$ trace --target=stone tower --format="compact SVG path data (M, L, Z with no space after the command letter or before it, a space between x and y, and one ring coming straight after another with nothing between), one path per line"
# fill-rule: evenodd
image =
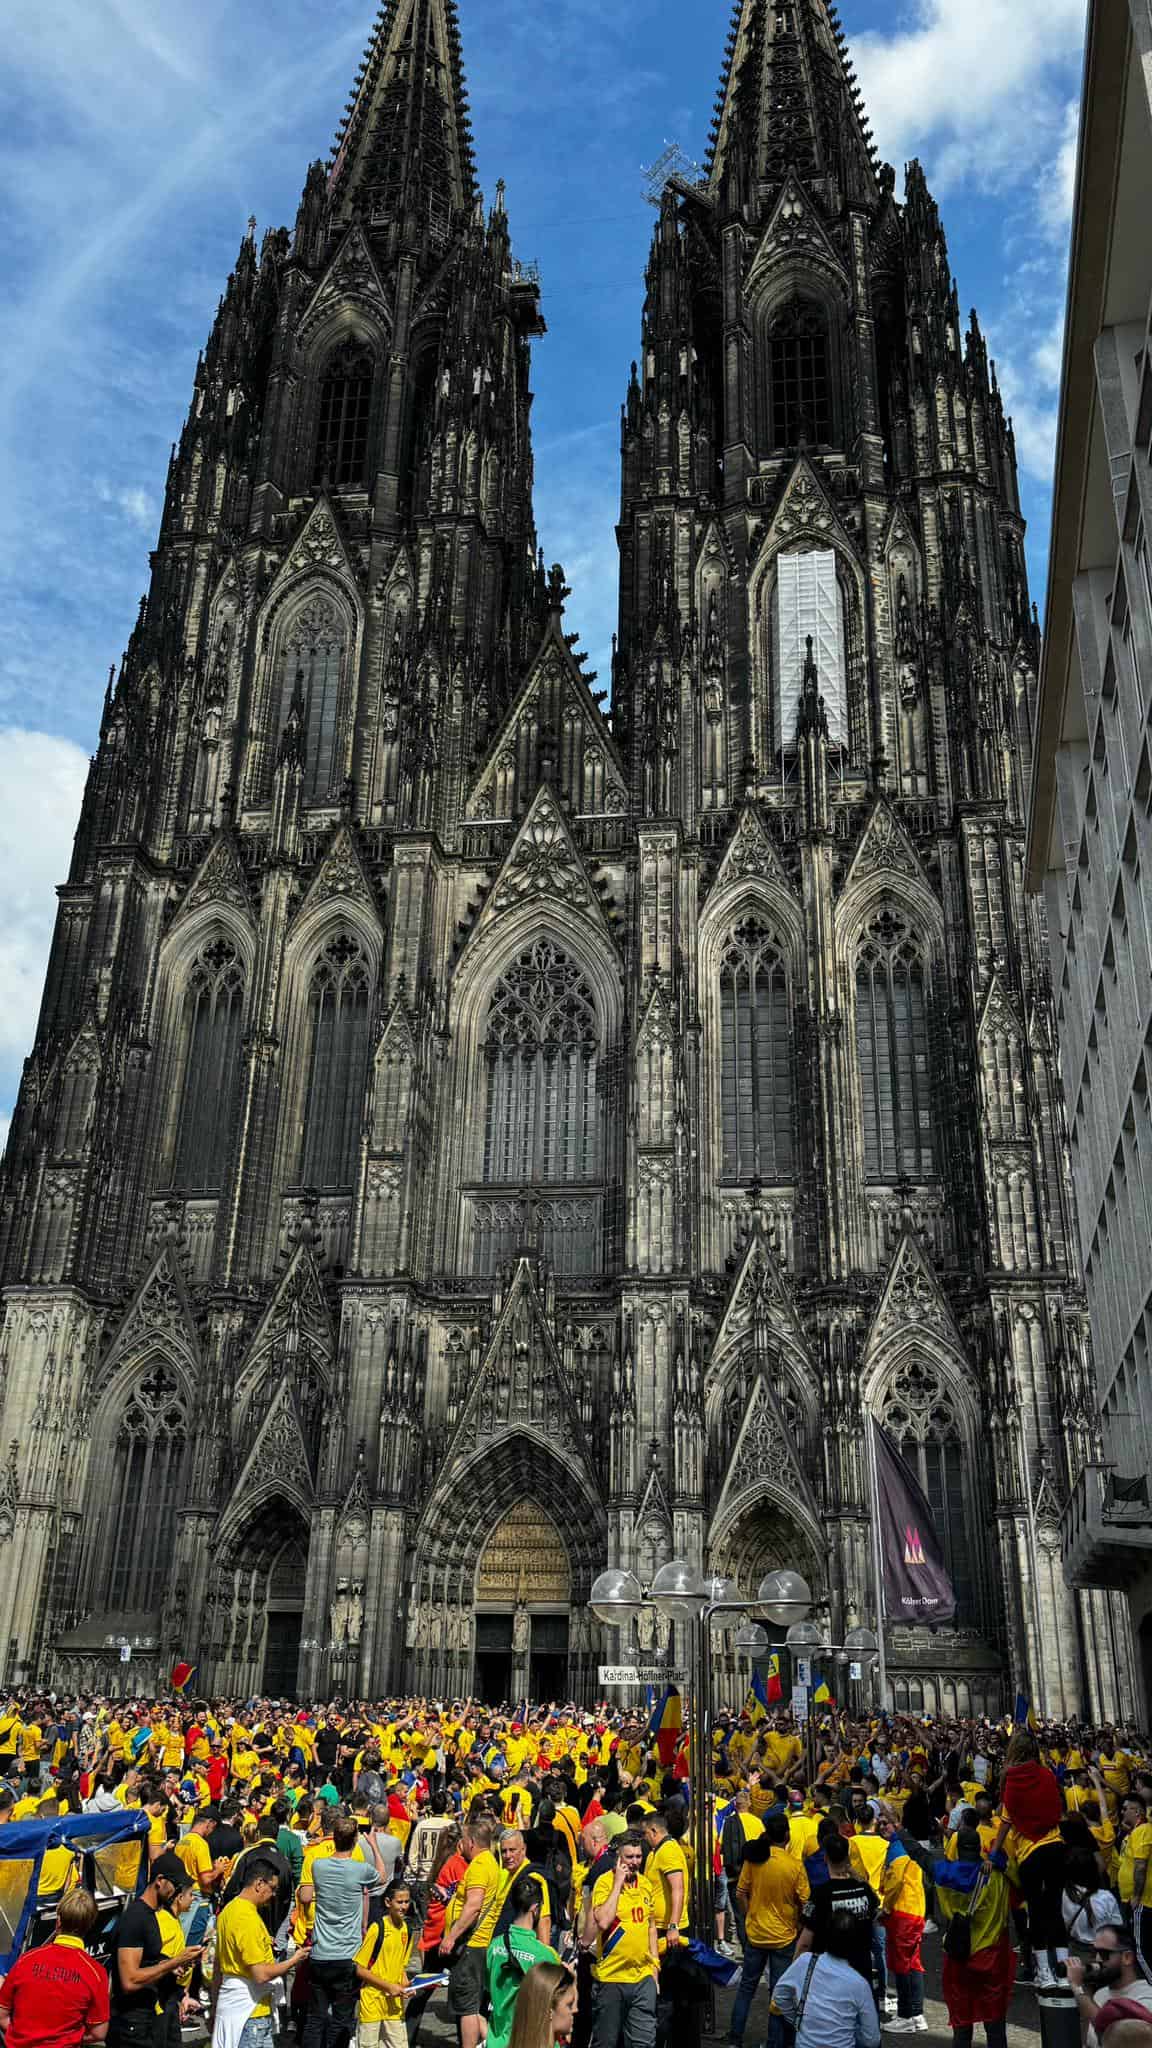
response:
M939 217L915 165L902 204L873 152L837 20L825 0L740 0L729 39L707 178L667 187L650 258L642 350L624 405L620 634L608 717L563 626L564 576L537 563L531 501L529 341L543 332L537 283L513 262L502 196L487 215L474 186L455 0L386 0L330 164L310 171L295 231L242 245L173 460L152 585L108 700L5 1170L0 1632L9 1665L91 1685L120 1681L118 1642L134 1643L133 1685L189 1655L220 1691L591 1693L603 1639L585 1604L597 1569L688 1554L753 1586L772 1563L800 1564L839 1630L870 1617L864 1414L883 1416L932 1495L961 1600L956 1629L892 1639L895 1704L980 1711L1023 1685L1052 1713L1125 1711L1131 1670L1106 1597L1064 1588L1055 1525L1095 1425L1038 915L1021 893L1021 844L1036 666L1012 439L976 320L963 333Z

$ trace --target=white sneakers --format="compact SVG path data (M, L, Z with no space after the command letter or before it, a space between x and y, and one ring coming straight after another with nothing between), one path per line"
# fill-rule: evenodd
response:
M919 2034L928 2032L928 2021L923 2015L913 2017L898 2017L884 2021L884 2032L896 2034Z

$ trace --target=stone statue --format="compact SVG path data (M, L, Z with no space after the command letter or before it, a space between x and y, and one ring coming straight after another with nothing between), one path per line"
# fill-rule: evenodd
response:
M522 1656L527 1653L530 1643L530 1619L527 1607L520 1601L516 1607L513 1625L512 1648L515 1655Z
M422 1610L419 1602L414 1602L410 1609L408 1617L405 1640L407 1648L411 1650L417 1647L420 1631Z
M362 1638L365 1606L363 1584L357 1581L352 1584L348 1603L347 1626L347 1640L353 1644L359 1644Z

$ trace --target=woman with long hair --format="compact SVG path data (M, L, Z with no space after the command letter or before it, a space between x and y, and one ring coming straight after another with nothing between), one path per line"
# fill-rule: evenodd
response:
M563 1964L538 1962L526 1973L517 1995L510 2048L555 2048L556 2042L567 2042L571 2036L577 2009L577 1989L575 1974Z
M467 1868L467 1859L461 1851L462 1829L457 1823L442 1831L437 1842L436 1854L427 1882L427 1906L419 1944L425 1970L434 1971L439 1967L439 1948L444 1931L447 1906Z
M1004 1815L996 1848L1006 1848L1010 1864L1019 1872L1019 1886L1027 1911L1029 1943L1035 1955L1036 1984L1042 1988L1054 1984L1053 1962L1062 1967L1068 1960L1067 1936L1063 1913L1064 1870L1068 1852L1060 1830L1065 1808L1063 1794L1054 1773L1040 1761L1039 1747L1034 1736L1021 1730L1013 1738L1006 1751L1002 1796Z

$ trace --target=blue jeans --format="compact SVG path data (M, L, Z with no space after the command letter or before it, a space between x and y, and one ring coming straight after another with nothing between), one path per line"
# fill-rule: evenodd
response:
M878 1994L883 1997L887 1989L888 1977L886 1961L887 1950L886 1941L886 1928L875 1922L872 1933L872 1959L876 1975Z
M767 1971L770 1992L774 1991L776 1985L794 1959L795 1942L786 1947L772 1949L745 1943L740 1987L733 2008L728 2038L733 2045L742 2042L750 2010L762 1979ZM765 2048L784 2048L791 2032L774 2014L770 2019Z
M239 2048L274 2048L275 2037L273 2017L269 2016L249 2018L240 2037Z

